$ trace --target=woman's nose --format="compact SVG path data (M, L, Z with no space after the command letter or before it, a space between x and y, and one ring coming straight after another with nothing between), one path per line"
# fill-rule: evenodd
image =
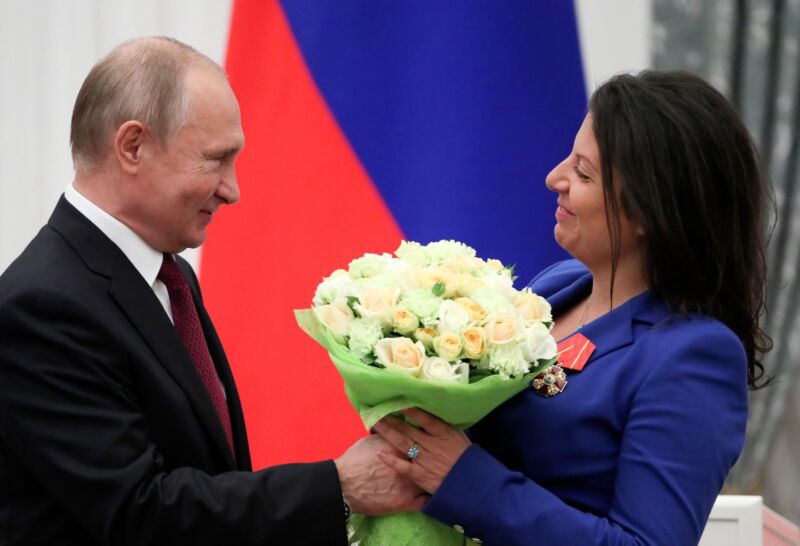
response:
M569 182L567 174L569 169L567 163L569 158L565 158L564 160L554 167L546 177L546 186L552 191L561 193L567 190Z

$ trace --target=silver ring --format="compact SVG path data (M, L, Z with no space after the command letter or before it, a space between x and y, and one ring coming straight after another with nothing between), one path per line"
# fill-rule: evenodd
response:
M419 446L416 444L412 444L407 451L406 454L409 459L412 460L416 459L419 456L420 450Z

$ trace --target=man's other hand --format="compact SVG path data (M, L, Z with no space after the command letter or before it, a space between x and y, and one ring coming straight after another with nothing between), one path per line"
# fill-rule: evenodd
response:
M376 454L379 449L383 451L394 451L391 445L375 434L356 441L342 456L334 461L338 472L344 498L350 505L353 512L369 515L381 515L399 512L419 511L429 498L426 492L387 466L378 459Z

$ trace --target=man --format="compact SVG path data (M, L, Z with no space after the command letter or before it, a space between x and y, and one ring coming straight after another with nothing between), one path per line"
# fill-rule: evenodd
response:
M375 514L420 508L420 490L400 480L374 457L380 441L376 436L359 441L336 461L280 466L252 473L241 405L225 355L202 302L197 281L187 263L173 254L202 243L215 210L240 198L233 162L244 143L238 105L220 67L185 44L166 38L146 38L120 45L92 69L78 95L72 119L71 144L77 173L46 225L0 279L0 544L207 544L346 545L346 510Z

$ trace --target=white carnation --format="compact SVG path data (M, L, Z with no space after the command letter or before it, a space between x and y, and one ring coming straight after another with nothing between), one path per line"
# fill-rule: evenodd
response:
M339 268L321 282L317 287L313 301L314 306L319 306L329 304L342 297L352 296L355 292L355 285L353 280L347 272Z
M423 325L428 326L434 326L438 321L438 314L440 306L443 302L442 298L433 295L430 290L420 288L408 292L402 296L400 302L414 314L419 318Z
M492 314L504 311L514 311L514 307L510 300L501 293L489 287L479 287L472 292L470 298L481 306L487 314Z
M518 343L501 345L492 347L489 352L489 368L495 371L503 378L517 377L523 375L529 371L530 367L530 363L525 357L522 345Z
M443 263L456 256L463 255L471 258L476 256L476 250L462 243L451 240L443 240L441 241L429 243L425 248L427 250L431 263L439 264Z
M382 339L383 334L380 322L368 319L355 319L350 326L350 336L348 342L348 347L352 354L363 361L369 361L368 357L373 354L375 345Z
M426 249L416 242L412 242L402 241L399 248L395 251L395 255L403 261L417 267L427 267L430 263L430 257Z
M348 269L350 275L354 278L366 278L375 276L383 273L391 259L391 255L385 254L380 255L368 253L350 262Z

